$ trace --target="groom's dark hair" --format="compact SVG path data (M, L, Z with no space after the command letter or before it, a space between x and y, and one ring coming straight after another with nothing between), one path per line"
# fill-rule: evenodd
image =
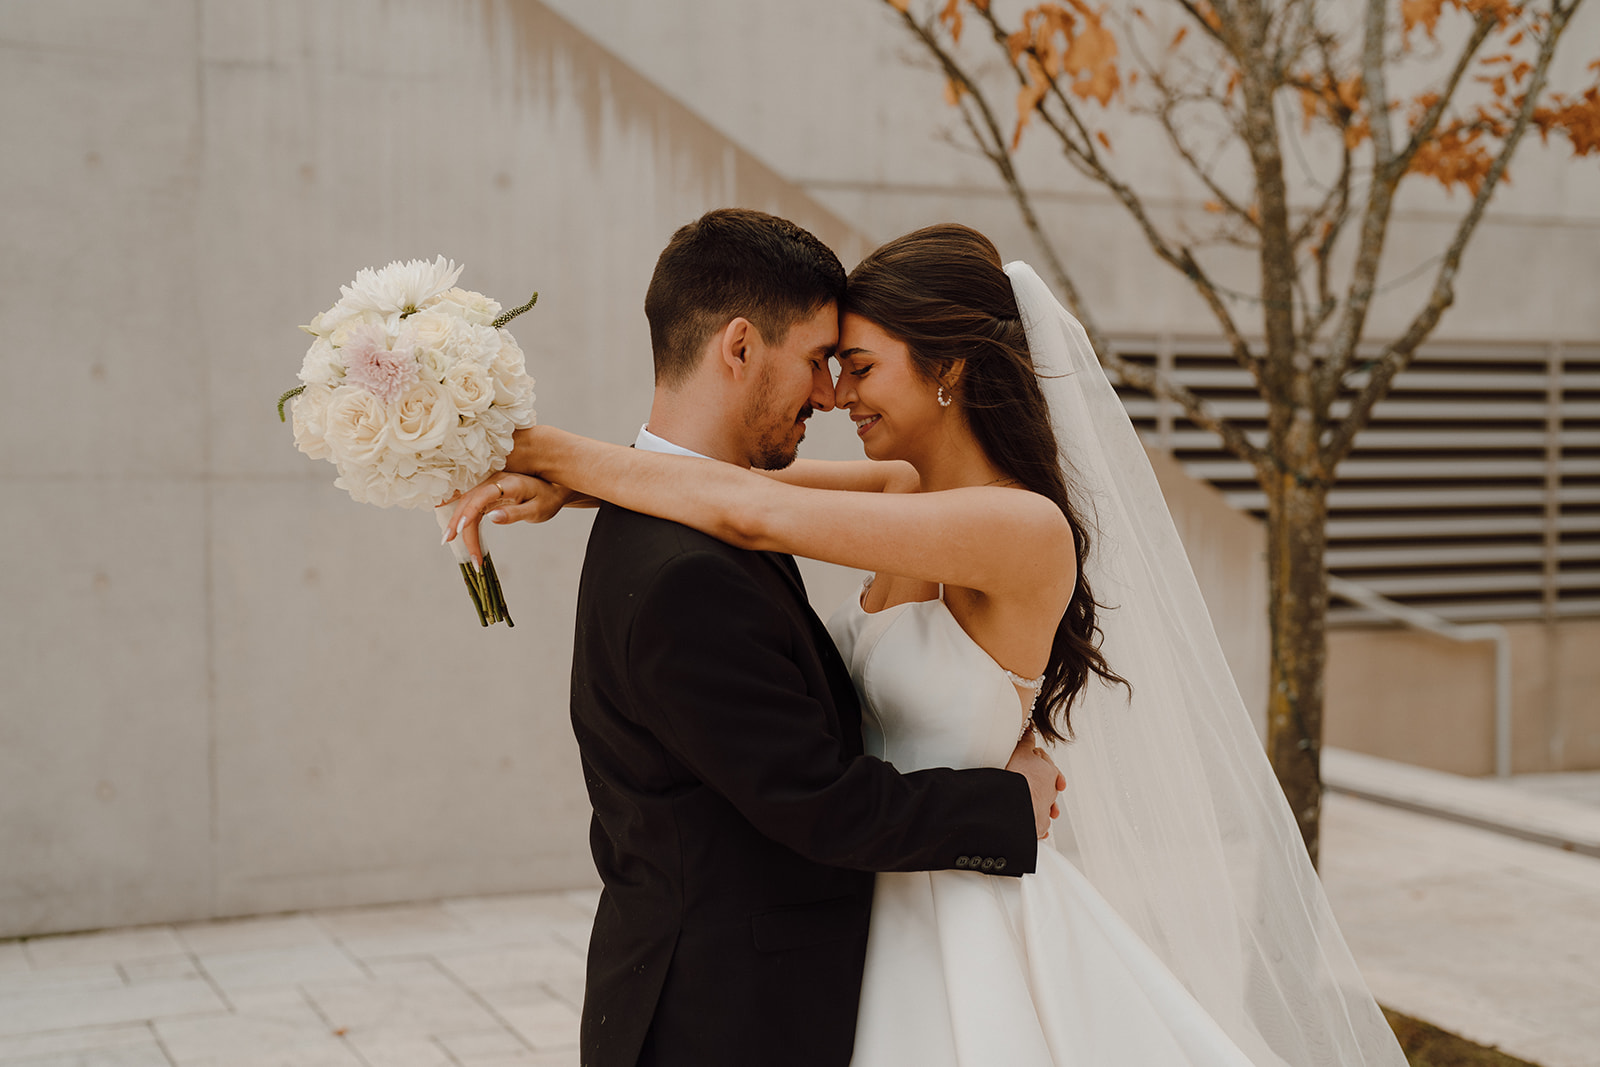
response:
M645 298L645 312L650 326L656 385L675 386L691 376L708 338L737 316L747 318L769 344L781 344L793 324L830 302L838 302L844 293L846 276L838 257L817 237L793 222L754 210L733 208L713 210L677 230L659 258Z

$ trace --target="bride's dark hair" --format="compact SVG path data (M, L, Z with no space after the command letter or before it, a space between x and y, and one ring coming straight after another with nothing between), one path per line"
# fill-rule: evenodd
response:
M891 241L869 254L849 275L841 311L863 316L908 346L914 371L930 381L940 381L957 362L963 365L952 393L987 458L1007 477L1054 502L1066 517L1074 538L1078 580L1056 632L1032 720L1040 736L1053 741L1071 736L1070 705L1094 674L1112 684L1129 685L1110 669L1100 652L1095 600L1083 568L1090 545L1088 529L1071 502L1047 403L1034 368L1013 289L994 245L980 232L954 223L923 228Z

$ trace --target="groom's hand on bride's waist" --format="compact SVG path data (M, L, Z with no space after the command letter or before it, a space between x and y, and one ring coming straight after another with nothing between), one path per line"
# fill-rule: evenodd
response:
M1029 730L1019 740L1005 769L1021 774L1028 782L1034 810L1036 833L1041 840L1048 836L1051 821L1059 815L1057 796L1065 787L1065 780L1045 750L1037 746L1033 732Z

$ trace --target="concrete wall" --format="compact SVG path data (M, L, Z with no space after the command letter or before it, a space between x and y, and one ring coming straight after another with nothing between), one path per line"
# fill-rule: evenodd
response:
M802 4L753 4L745 0L549 0L640 70L878 242L931 222L961 220L990 234L1007 258L1038 258L990 164L970 150L956 113L942 102L943 75L931 65L885 0L810 0ZM1600 303L1591 300L1592 280L1600 271L1600 176L1591 159L1573 161L1528 139L1513 169L1514 182L1501 188L1457 279L1457 300L1437 331L1436 339L1587 340L1600 336ZM1035 191L1040 211L1101 325L1111 333L1216 335L1215 321L1186 280L1156 259L1117 203L1069 169L1046 132L1035 122L1019 155L1019 166ZM1467 204L1463 193L1447 194L1420 180L1404 186L1371 316L1370 335L1398 332L1426 297L1428 280L1397 282L1442 252L1449 226ZM1198 233L1208 226L1200 205L1209 195L1182 176L1158 134L1125 118L1113 128L1115 164L1159 214L1185 210ZM1600 8L1586 4L1567 31L1553 84L1570 90L1590 83L1584 67L1600 53ZM1201 256L1226 284L1255 292L1256 264L1247 257L1222 262L1209 250ZM1331 22L1360 26L1356 0L1327 0ZM999 119L1010 124L1014 87L1000 70ZM1301 158L1316 159L1315 147L1303 145L1288 166L1288 181L1302 184ZM1245 300L1233 307L1247 333L1260 334L1259 318ZM1171 4L1141 4L1156 21L1170 16ZM1006 12L1023 7L1021 0L996 0ZM982 28L970 17L968 35L982 41ZM1110 7L1127 10L1134 0L1112 0Z
M13 548L0 563L0 936L324 906L592 883L583 792L566 714L571 612L587 521L581 514L500 535L495 550L518 628L479 629L430 515L357 506L332 486L333 469L298 454L272 403L293 382L307 339L298 330L361 266L441 253L468 264L463 283L514 304L538 288L539 308L517 322L547 419L608 439L629 440L647 412L650 368L641 296L658 251L674 227L709 208L737 202L796 218L854 262L866 247L855 230L537 2L151 0L134 8L107 0L13 0L0 9L0 199L0 328L9 417L0 422L0 528ZM1252 570L1190 544L1247 689L1265 694L1264 639ZM839 568L805 564L813 599L824 612L853 591L857 577ZM1181 528L1204 537L1229 522L1203 492L1174 500ZM846 419L817 421L806 454L843 457L859 454ZM1218 551L1250 554L1230 532ZM779 104L787 94L775 83L757 94Z
M14 0L0 8L0 199L0 312L8 417L0 423L0 527L10 545L0 571L0 936L117 924L591 882L584 797L565 709L575 571L588 525L580 516L503 539L497 554L519 628L480 631L431 515L358 506L332 486L333 468L297 453L272 404L295 376L307 339L294 327L333 301L358 267L441 253L468 264L462 282L513 305L538 288L541 304L515 327L539 383L540 411L580 431L629 440L647 413L651 373L641 297L656 255L676 225L730 202L776 211L811 227L853 263L863 246L849 228L538 3L497 0L318 2Z
M1460 774L1483 775L1494 773L1494 650L1489 643L1460 644L1427 633L1381 629L1335 630L1330 636L1325 720L1327 744ZM1513 773L1593 770L1600 762L1600 621L1564 620L1555 623L1506 623L1512 645Z
M1266 529L1263 523L1230 507L1217 489L1186 474L1179 463L1159 451L1149 450L1152 465L1210 613L1211 621L1259 737L1265 742L1270 668L1269 602L1266 560Z

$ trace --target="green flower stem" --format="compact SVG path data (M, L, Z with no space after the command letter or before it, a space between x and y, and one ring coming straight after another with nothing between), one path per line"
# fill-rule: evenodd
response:
M470 564L461 562L460 568L481 625L487 627L489 623L482 601L476 579Z
M483 561L484 565L484 574L488 591L492 600L493 611L496 617L496 621L504 620L509 628L514 628L514 624L505 601L502 588L489 553L485 553Z

